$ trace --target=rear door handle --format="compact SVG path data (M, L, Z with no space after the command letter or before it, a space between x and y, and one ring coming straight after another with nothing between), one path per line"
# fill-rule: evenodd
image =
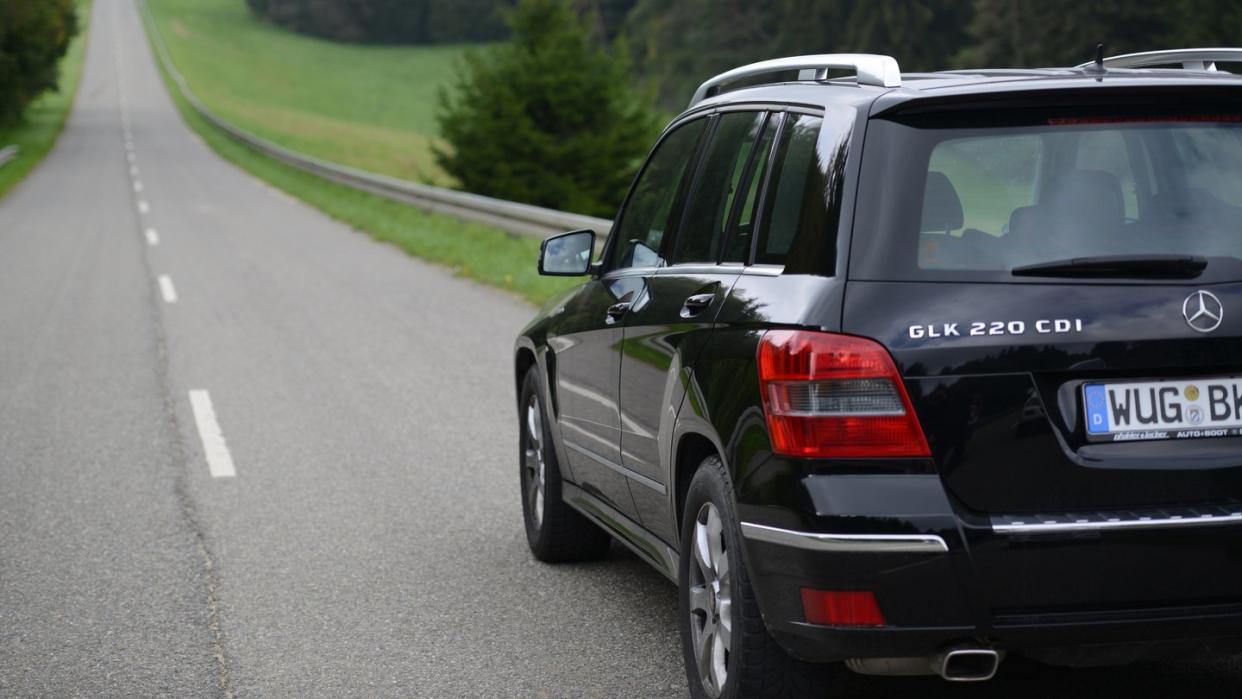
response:
M631 309L632 303L628 301L614 304L607 309L605 322L608 324L613 324L619 321Z
M702 293L693 295L685 299L681 313L682 318L688 318L698 314L710 307L716 297L715 293Z

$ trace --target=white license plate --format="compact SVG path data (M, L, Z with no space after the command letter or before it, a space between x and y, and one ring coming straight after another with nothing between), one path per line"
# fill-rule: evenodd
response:
M1087 435L1093 441L1129 441L1133 440L1201 438L1236 436L1242 434L1242 378L1219 378L1136 383L1085 384L1084 395Z

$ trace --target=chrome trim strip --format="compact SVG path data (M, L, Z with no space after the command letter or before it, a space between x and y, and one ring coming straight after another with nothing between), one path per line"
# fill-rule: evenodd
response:
M1123 529L1146 529L1237 524L1242 524L1242 512L1234 512L1227 515L1174 516L1161 518L1147 517L1126 520L1114 519L1099 521L1089 521L1083 520L1071 522L1045 521L1028 523L1022 521L1002 523L993 522L992 528L996 533L1017 534L1063 533Z
M667 493L666 487L657 481L599 455L588 449L572 442L563 440L564 446L589 458L623 476L653 490L662 495Z
M944 553L950 550L943 538L933 535L843 534L828 534L790 530L744 522L741 525L743 535L750 539L814 551L852 553L878 552L883 553Z
M784 270L784 265L755 264L744 267L742 271L743 275L764 276L769 276L776 277L782 275Z

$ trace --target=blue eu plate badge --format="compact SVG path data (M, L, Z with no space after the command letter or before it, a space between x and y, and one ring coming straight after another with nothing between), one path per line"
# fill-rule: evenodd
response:
M1087 428L1089 433L1109 433L1108 401L1105 385L1087 385L1085 389L1085 393L1087 412Z

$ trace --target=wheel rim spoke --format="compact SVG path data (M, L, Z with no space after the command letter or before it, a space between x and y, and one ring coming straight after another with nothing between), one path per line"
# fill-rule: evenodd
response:
M541 446L541 423L538 404L536 399L533 395L527 413L527 425L528 435L534 447Z
M707 528L700 522L696 522L694 534L694 556L700 570L700 574L705 582L709 581L715 577L715 572L711 559L711 547Z
M544 503L545 499L544 492L544 462L540 460L537 476L538 476L535 487L535 502L534 502L536 521L541 523L544 510Z
M731 601L722 596L718 601L719 611L719 617L718 624L719 630L718 634L722 641L724 650L727 651L731 650Z
M716 629L714 622L708 617L697 643L696 654L697 664L705 685L709 688L718 691L721 685L716 683L718 679L714 676L712 658L715 643Z
M546 468L541 440L542 434L542 421L537 396L531 396L526 413L526 437L527 445L524 465L526 469L527 485L527 502L528 510L535 526L541 526L545 503L545 486Z
M689 593L689 605L692 612L701 614L705 616L710 616L710 595L705 585L698 585L690 588Z
M723 556L722 523L714 507L709 509L706 525L707 533L707 537L710 547L710 559L714 573L719 576L720 572L718 567Z
M539 490L536 482L532 479L527 489L527 495L528 505L531 509L532 514L534 515L537 523L538 523L537 501L538 501Z
M723 634L718 630L713 636L713 640L711 646L711 669L712 681L717 689L722 689L727 678L726 649L723 639Z

